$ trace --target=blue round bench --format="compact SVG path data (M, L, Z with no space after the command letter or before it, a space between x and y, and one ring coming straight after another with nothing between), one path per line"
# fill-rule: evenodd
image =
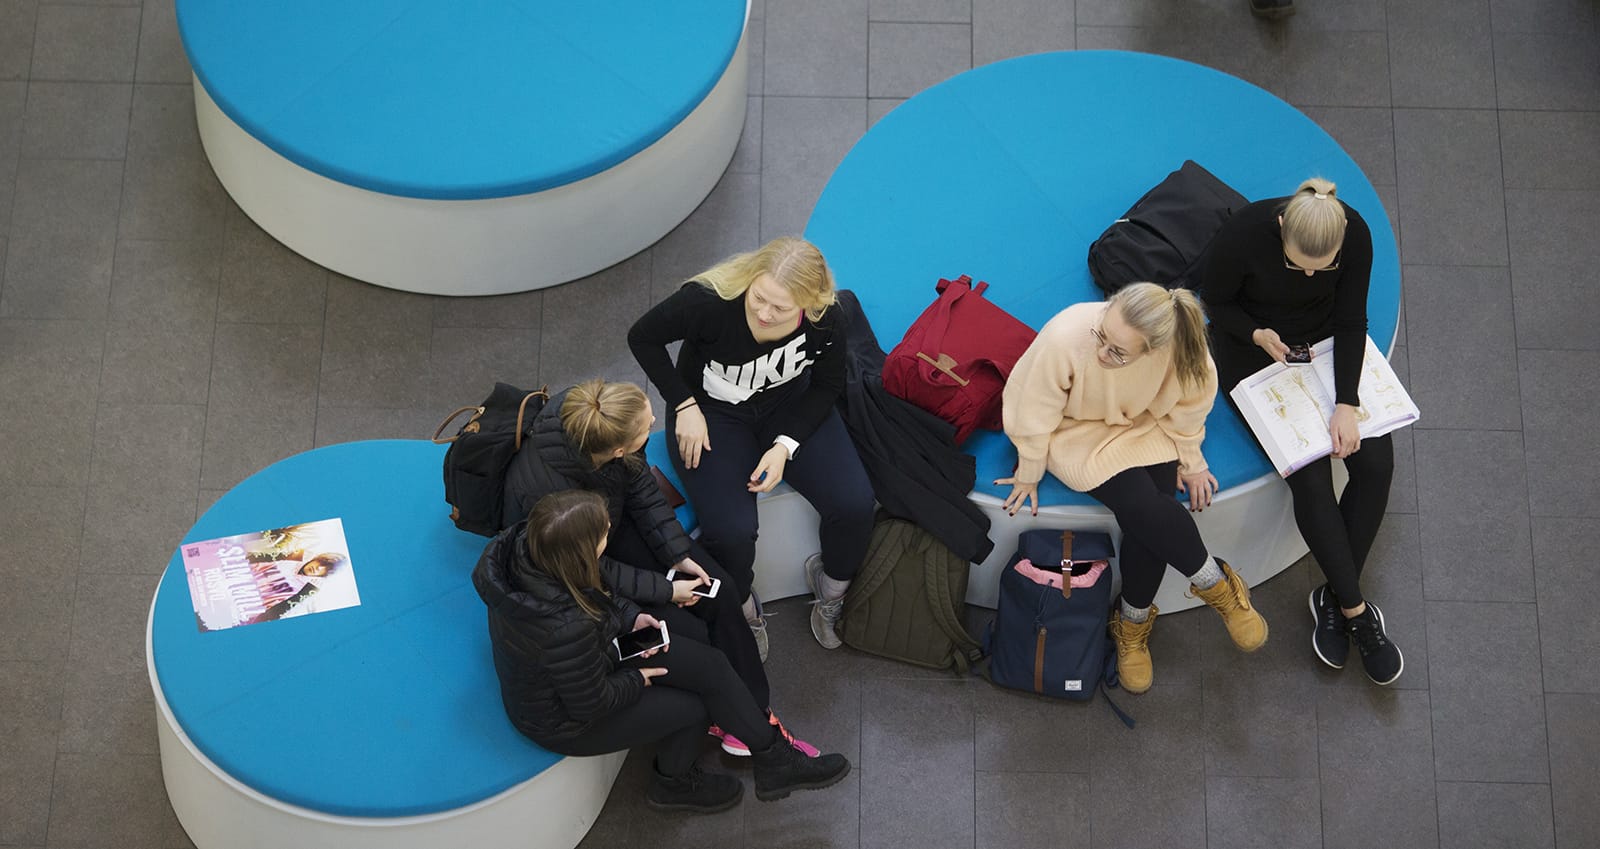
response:
M1087 273L1087 247L1141 195L1188 159L1194 159L1252 200L1289 194L1305 178L1319 174L1336 182L1341 196L1371 223L1375 255L1369 299L1370 334L1386 353L1394 341L1400 302L1400 269L1393 233L1377 193L1352 159L1313 121L1270 93L1224 73L1175 59L1113 50L1030 55L970 70L917 94L875 123L838 166L815 206L805 233L826 255L841 287L854 290L882 345L892 347L935 296L936 280L966 273L991 283L986 296L1035 329L1069 304L1103 298ZM1247 429L1220 398L1208 421L1204 453L1223 488L1215 506L1196 516L1207 541L1254 584L1276 573L1306 552L1289 511L1288 491ZM1007 517L998 506L1009 490L991 483L1012 473L1016 452L1002 432L979 431L964 446L978 459L974 498L994 520L995 554L973 571L968 601L993 606L998 576L1019 532L1035 525L1116 531L1110 513L1049 475L1040 486L1041 516ZM799 551L767 548L762 569L802 562L815 537ZM1156 601L1167 611L1194 605L1176 580ZM764 501L762 530L789 534L783 520L769 521Z
M251 217L297 252L343 273L392 287L445 294L483 294L537 288L595 272L657 240L691 212L721 177L742 131L746 94L743 36L748 12L746 0L683 0L671 3L584 4L541 0L468 0L452 3L288 0L256 4L211 0L177 0L179 32L194 71L197 115L205 148L223 184Z
M167 790L180 821L199 848L251 846L575 846L598 814L623 755L578 759L549 754L514 730L503 711L481 602L469 578L486 539L456 529L448 519L440 472L444 448L424 440L344 443L290 457L256 473L223 496L184 537L190 542L335 517L342 519L361 604L355 607L208 632L198 631L181 554L175 552L151 606L147 649Z

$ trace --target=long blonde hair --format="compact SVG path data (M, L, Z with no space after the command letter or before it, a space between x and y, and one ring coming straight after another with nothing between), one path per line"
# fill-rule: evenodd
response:
M626 445L637 436L643 424L648 403L646 394L638 385L626 382L609 382L602 378L593 378L569 389L559 412L563 430L575 447L586 455L603 454Z
M801 238L786 236L774 239L756 250L731 256L693 278L714 291L724 300L731 301L742 297L757 277L766 272L790 294L812 322L820 320L826 310L838 301L833 276L819 250L811 243Z
M1324 257L1337 251L1343 244L1347 221L1344 205L1336 198L1336 184L1319 177L1314 177L1303 182L1283 207L1281 232L1284 240L1308 257Z
M606 591L599 570L597 550L600 541L607 535L610 522L605 500L598 494L581 490L564 490L541 497L530 512L526 535L532 568L558 580L585 614L592 619L600 619L601 610L586 590ZM523 589L531 576L514 573L513 577Z
M1203 384L1209 372L1210 355L1203 307L1193 292L1182 288L1169 290L1153 283L1132 283L1119 290L1108 299L1110 305L1115 306L1126 323L1145 338L1147 347L1152 350L1172 345L1173 361L1182 385L1191 389Z

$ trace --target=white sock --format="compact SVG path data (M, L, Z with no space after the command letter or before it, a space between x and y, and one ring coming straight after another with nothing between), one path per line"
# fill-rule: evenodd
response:
M1136 624L1142 623L1147 621L1150 615L1151 607L1133 608L1124 601L1120 601L1120 616L1125 621Z
M1214 559L1208 556L1204 564L1194 575L1190 576L1190 582L1196 588L1201 590L1208 589L1220 582L1225 576Z
M757 621L757 610L754 597L752 594L743 603L741 608L748 623Z
M843 597L851 584L849 580L837 580L824 573L819 575L818 588L824 601L831 601Z

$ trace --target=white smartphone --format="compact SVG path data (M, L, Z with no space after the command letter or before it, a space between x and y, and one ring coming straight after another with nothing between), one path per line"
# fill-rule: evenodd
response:
M720 588L720 579L713 578L712 582L709 586L701 585L692 590L692 594L698 596L706 598L715 598ZM670 569L666 575L667 580L671 582L679 579L679 572L675 569ZM698 577L685 574L682 578L687 579Z
M640 656L653 649L664 648L671 644L666 622L661 622L658 628L643 628L613 639L613 645L620 661Z

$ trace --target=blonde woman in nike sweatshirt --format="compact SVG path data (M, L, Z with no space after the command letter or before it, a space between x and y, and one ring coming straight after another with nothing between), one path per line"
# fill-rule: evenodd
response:
M1206 419L1217 393L1217 373L1209 351L1203 309L1194 294L1184 289L1168 290L1151 283L1133 283L1101 303L1078 303L1051 318L1015 367L1004 390L1004 428L1019 453L1015 475L996 482L1013 486L1004 506L1011 515L1028 506L1037 514L1037 485L1046 471L1109 507L1121 527L1122 599L1111 620L1121 686L1140 694L1153 684L1153 665L1147 646L1158 611L1152 604L1168 564L1190 579L1192 591L1220 613L1236 646L1252 652L1266 642L1268 626L1251 604L1248 588L1226 562L1209 554L1190 513L1172 497L1177 490L1187 493L1193 512L1208 507L1218 486L1201 451Z

